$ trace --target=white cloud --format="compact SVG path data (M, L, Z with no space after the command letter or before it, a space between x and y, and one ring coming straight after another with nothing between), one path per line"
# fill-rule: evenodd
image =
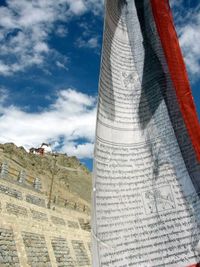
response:
M76 43L77 47L82 48L90 48L95 49L99 47L98 38L99 37L94 36L96 37L92 37L86 40L82 37L78 38L76 41Z
M34 65L41 67L48 55L55 54L55 51L48 46L48 41L49 35L53 32L61 37L66 36L67 30L62 27L55 26L60 22L68 22L69 19L75 16L80 16L86 12L90 11L96 14L102 11L102 3L96 0L47 0L37 0L33 1L25 0L6 0L7 6L0 6L0 44L1 48L0 53L0 75L11 75L16 72L24 70Z
M0 74L6 75L5 76L10 74L10 66L9 66L5 64L4 63L4 62L0 60Z
M100 47L99 40L100 39L96 32L94 32L93 25L93 23L88 23L84 21L80 22L79 26L82 31L82 35L76 40L75 45L80 48L86 48L95 49L96 51L96 53L99 47Z
M95 48L98 47L98 38L97 37L93 37L89 39L87 43L89 44L87 45L91 48Z
M67 36L68 34L68 29L62 25L59 25L56 30L55 32L57 36L61 37L62 38Z
M170 6L173 7L178 6L178 8L181 4L182 5L183 0L170 0Z
M192 81L199 79L200 65L200 47L199 43L200 37L200 4L193 8L190 4L183 3L183 0L171 0L170 3L173 9L173 13L178 34L180 43L183 53L186 65L192 79Z
M8 92L4 87L0 87L0 112L1 114L1 109L3 104L4 104L8 97Z
M75 14L79 14L84 13L87 9L85 2L86 1L79 0L73 1L75 0L69 0L67 1L70 7L70 10Z
M59 61L56 61L57 68L58 67L64 69L67 71L68 71L68 69L64 64Z
M96 16L98 14L100 13L104 10L103 9L104 0L87 0L85 1L87 4L88 8L90 8Z
M55 102L47 109L39 113L28 113L15 106L4 107L2 101L0 104L0 143L13 142L19 146L24 146L28 149L39 145L43 142L51 142L60 144L59 139L60 141L61 136L64 142L60 148L60 151L67 153L70 155L75 155L80 158L92 158L92 156L96 115L96 98L87 95L76 91L72 89L68 89L59 91ZM7 96L5 89L0 90L0 94ZM79 139L87 140L83 144L79 144Z
M93 143L77 144L79 143L73 142L70 142L66 143L62 150L64 152L68 154L69 155L73 155L81 159L86 158L93 158L93 153L94 147Z
M182 48L185 59L188 69L193 76L197 76L197 78L199 78L200 68L200 13L198 13L192 20L188 21L187 25L183 25L179 30L179 34L180 44Z
M37 52L43 52L48 53L49 51L48 45L46 43L42 42L38 42L34 47L34 50Z

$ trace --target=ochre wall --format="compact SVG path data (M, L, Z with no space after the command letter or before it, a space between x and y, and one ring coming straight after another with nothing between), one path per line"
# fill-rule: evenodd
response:
M55 210L47 209L47 198L42 194L33 190L24 187L0 177L0 267L10 266L15 267L23 266L40 267L55 267L59 266L74 267L82 266L87 267L91 266L90 244L89 215L81 212L55 206Z

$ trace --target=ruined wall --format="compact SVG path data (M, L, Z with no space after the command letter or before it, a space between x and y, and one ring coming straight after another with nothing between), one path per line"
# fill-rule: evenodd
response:
M22 266L41 267L54 267L58 266L67 267L75 267L82 266L87 267L91 266L90 243L90 234L89 215L85 212L80 212L70 209L54 206L54 210L47 209L47 199L45 195L33 189L25 187L19 183L1 177L0 180L0 266L5 267L9 266L16 267Z

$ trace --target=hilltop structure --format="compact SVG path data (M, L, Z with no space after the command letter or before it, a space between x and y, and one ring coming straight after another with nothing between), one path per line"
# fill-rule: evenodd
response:
M46 153L52 153L51 145L50 144L42 143L40 147L36 148L33 147L29 149L29 153L34 154L40 155L44 155Z

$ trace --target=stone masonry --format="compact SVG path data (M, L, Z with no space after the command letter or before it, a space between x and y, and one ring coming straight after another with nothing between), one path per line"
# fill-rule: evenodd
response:
M72 243L72 245L74 249L77 261L77 266L84 266L89 265L89 258L87 254L86 249L83 242L79 240L73 240Z
M13 231L8 229L0 228L0 266L3 266L8 267L6 266L20 267L19 261L17 253L16 246L13 234Z
M22 235L24 243L26 250L27 257L28 259L28 263L33 267L51 267L51 264L44 236L42 235L35 234L26 232L23 232Z
M71 256L70 253L69 247L67 243L67 240L63 238L55 238L51 240L52 246L55 254L57 265L60 267L75 267L75 265L74 261Z
M90 236L88 223L89 219L88 215L77 211L56 206L54 210L47 209L47 198L41 192L22 187L19 183L15 184L0 178L0 267L87 267L91 267Z

